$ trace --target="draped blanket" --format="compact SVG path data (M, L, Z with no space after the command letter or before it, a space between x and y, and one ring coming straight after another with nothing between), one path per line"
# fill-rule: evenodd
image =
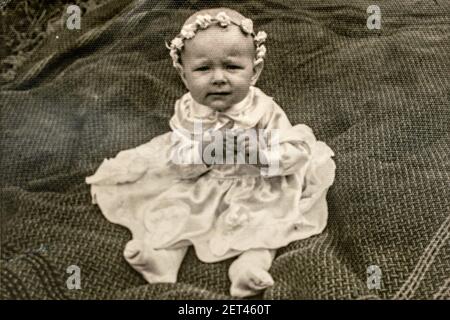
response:
M289 245L279 251L271 269L276 284L259 297L266 299L445 299L450 298L450 76L450 5L448 1L377 1L381 11L381 29L367 29L367 1L353 0L340 4L331 0L282 1L278 0L246 1L146 1L114 0L83 17L80 30L61 29L47 39L20 72L18 79L0 88L0 194L1 226L0 297L9 299L229 299L228 267L233 259L211 264L199 262L191 248L181 267L178 283L148 284L122 257L123 247L132 236L126 229L108 222L91 200L84 178L94 172L104 158L114 156L120 151L138 146L167 131L175 101L186 91L174 70L164 42L174 37L187 17L200 8L226 6L237 10L254 21L256 29L267 31L267 61L258 86L277 101L293 123L304 123L311 127L319 140L326 142L335 151L336 179L328 193L329 221L324 233ZM74 269L79 270L80 289L69 289Z

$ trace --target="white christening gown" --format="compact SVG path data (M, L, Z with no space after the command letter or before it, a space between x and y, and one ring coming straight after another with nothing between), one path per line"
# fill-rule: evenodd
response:
M119 152L115 158L104 160L94 175L86 178L86 182L91 185L92 198L109 221L127 227L132 233L133 239L141 240L154 249L177 248L193 245L199 259L205 262L215 262L230 258L250 249L259 248L275 249L322 232L326 226L328 214L326 195L328 188L333 184L335 174L334 153L325 143L317 140L308 126L301 124L292 126L284 112L272 99L256 87L252 87L244 100L223 112L218 112L195 102L189 92L175 103L175 113L170 121L171 131L154 138L149 142L132 149ZM242 129L279 129L279 147L276 155L265 149L267 158L275 157L279 165L275 170L266 170L251 164L175 164L171 159L174 149L188 146L178 132L193 132L195 123L201 121L203 130ZM193 142L191 153L197 151Z

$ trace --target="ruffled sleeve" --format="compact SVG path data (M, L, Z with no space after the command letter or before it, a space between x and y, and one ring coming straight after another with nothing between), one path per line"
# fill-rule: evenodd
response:
M266 165L261 168L261 175L266 176L272 176L289 175L306 169L311 157L311 146L316 143L316 139L313 134L312 130L307 126L303 124L292 126L284 111L274 102L271 109L263 119L259 126L264 129L266 140L262 143L260 153L262 157L263 161Z
M171 130L171 142L169 160L169 166L176 174L181 179L192 179L200 176L211 169L203 162L202 151L201 138L196 136L195 126L200 120L194 118L190 109L192 99L189 93L176 101L174 113L169 123ZM214 120L208 116L201 120L202 128L206 126L208 128L214 124ZM201 134L204 132L200 130L199 133Z

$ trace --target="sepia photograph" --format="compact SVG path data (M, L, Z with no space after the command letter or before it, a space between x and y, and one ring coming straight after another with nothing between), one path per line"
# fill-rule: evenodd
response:
M277 300L450 300L450 0L159 0L0 0L0 223L1 227L0 300L116 300L179 301L168 309L173 315L205 318L228 315L277 316Z

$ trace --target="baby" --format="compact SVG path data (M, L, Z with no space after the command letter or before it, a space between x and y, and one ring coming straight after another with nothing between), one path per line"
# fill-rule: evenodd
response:
M113 159L105 159L95 174L85 179L91 186L92 198L108 220L131 229L133 239L125 246L124 257L149 283L176 282L179 269L188 247L192 245L200 261L209 263L237 257L230 267L228 274L231 281L230 294L236 297L252 296L273 285L274 281L269 271L277 249L296 241L322 232L327 222L326 194L334 179L335 166L332 159L333 151L324 143L316 140L310 128L304 125L292 126L284 112L272 99L255 86L264 65L266 32L254 33L252 21L232 9L220 8L199 11L187 19L180 33L168 46L175 67L188 91L175 103L175 112L170 121L172 131L156 137L146 144L121 152ZM227 140L245 133L250 138L242 143L246 159L256 155L251 161L235 161L236 146ZM227 156L223 160L223 148Z

